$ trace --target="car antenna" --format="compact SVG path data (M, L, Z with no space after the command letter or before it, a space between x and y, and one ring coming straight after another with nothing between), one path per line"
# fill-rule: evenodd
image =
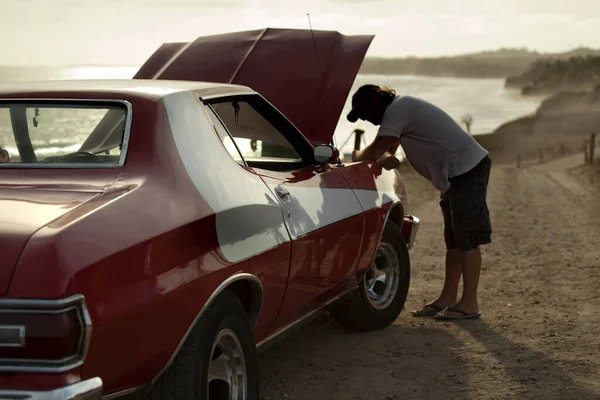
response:
M320 74L321 83L322 83L323 77L323 73L321 68L320 61L315 40L309 13L307 13L309 25L312 37L313 44L315 51L316 56Z
M309 13L307 13L308 20L311 34L317 60L317 62L320 74L320 80L321 86L323 83L323 72L321 66L317 48L312 26ZM335 138L333 135L331 145L335 147Z

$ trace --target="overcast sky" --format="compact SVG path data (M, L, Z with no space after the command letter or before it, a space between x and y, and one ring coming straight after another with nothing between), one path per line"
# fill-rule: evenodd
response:
M116 64L139 65L163 42L192 40L198 36L216 33L270 27L308 28L307 12L311 17L313 29L337 30L344 34L369 33L376 35L368 54L372 56L430 56L462 53L502 47L526 47L541 51L562 51L579 46L600 47L600 0L314 0L16 0L0 0L0 65Z

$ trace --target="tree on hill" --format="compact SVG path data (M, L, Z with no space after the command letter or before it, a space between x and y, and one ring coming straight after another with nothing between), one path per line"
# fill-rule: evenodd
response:
M471 134L471 127L473 122L473 118L471 114L464 114L466 115L462 115L460 119L461 121L465 126L468 133Z
M582 56L574 56L567 59L547 58L538 60L530 65L526 71L517 77L508 78L506 82L507 86L513 86L522 88L524 90L532 90L553 91L567 89L592 89L598 82L598 76L600 76L600 55L589 55Z

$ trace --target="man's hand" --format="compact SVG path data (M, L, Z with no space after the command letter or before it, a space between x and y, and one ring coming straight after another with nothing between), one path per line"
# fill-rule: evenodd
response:
M401 165L400 160L393 155L387 153L378 160L378 161L382 166L384 169L389 170L398 168Z
M389 151L396 148L399 143L399 139L391 136L380 136L376 137L374 141L363 149L353 153L353 161L377 161L382 157L387 154L392 154Z

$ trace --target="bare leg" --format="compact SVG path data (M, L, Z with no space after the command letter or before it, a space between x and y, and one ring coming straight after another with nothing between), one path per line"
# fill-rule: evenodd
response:
M424 306L419 312L426 312L432 310L431 304L444 308L454 305L456 303L458 292L458 287L460 282L462 271L462 254L456 249L449 249L446 253L446 259L445 280L441 295L434 301Z
M478 247L469 251L462 253L461 257L463 265L463 294L461 300L456 304L453 307L468 313L475 313L479 312L477 296L478 285L479 281L482 262L481 252L479 247ZM444 315L454 316L455 315L460 316L461 314L456 312L448 311Z
M446 266L444 286L443 285L442 293L435 304L439 304L445 307L454 304L456 301L458 293L458 288L463 270L463 261L462 256L458 249L449 249L446 253Z

